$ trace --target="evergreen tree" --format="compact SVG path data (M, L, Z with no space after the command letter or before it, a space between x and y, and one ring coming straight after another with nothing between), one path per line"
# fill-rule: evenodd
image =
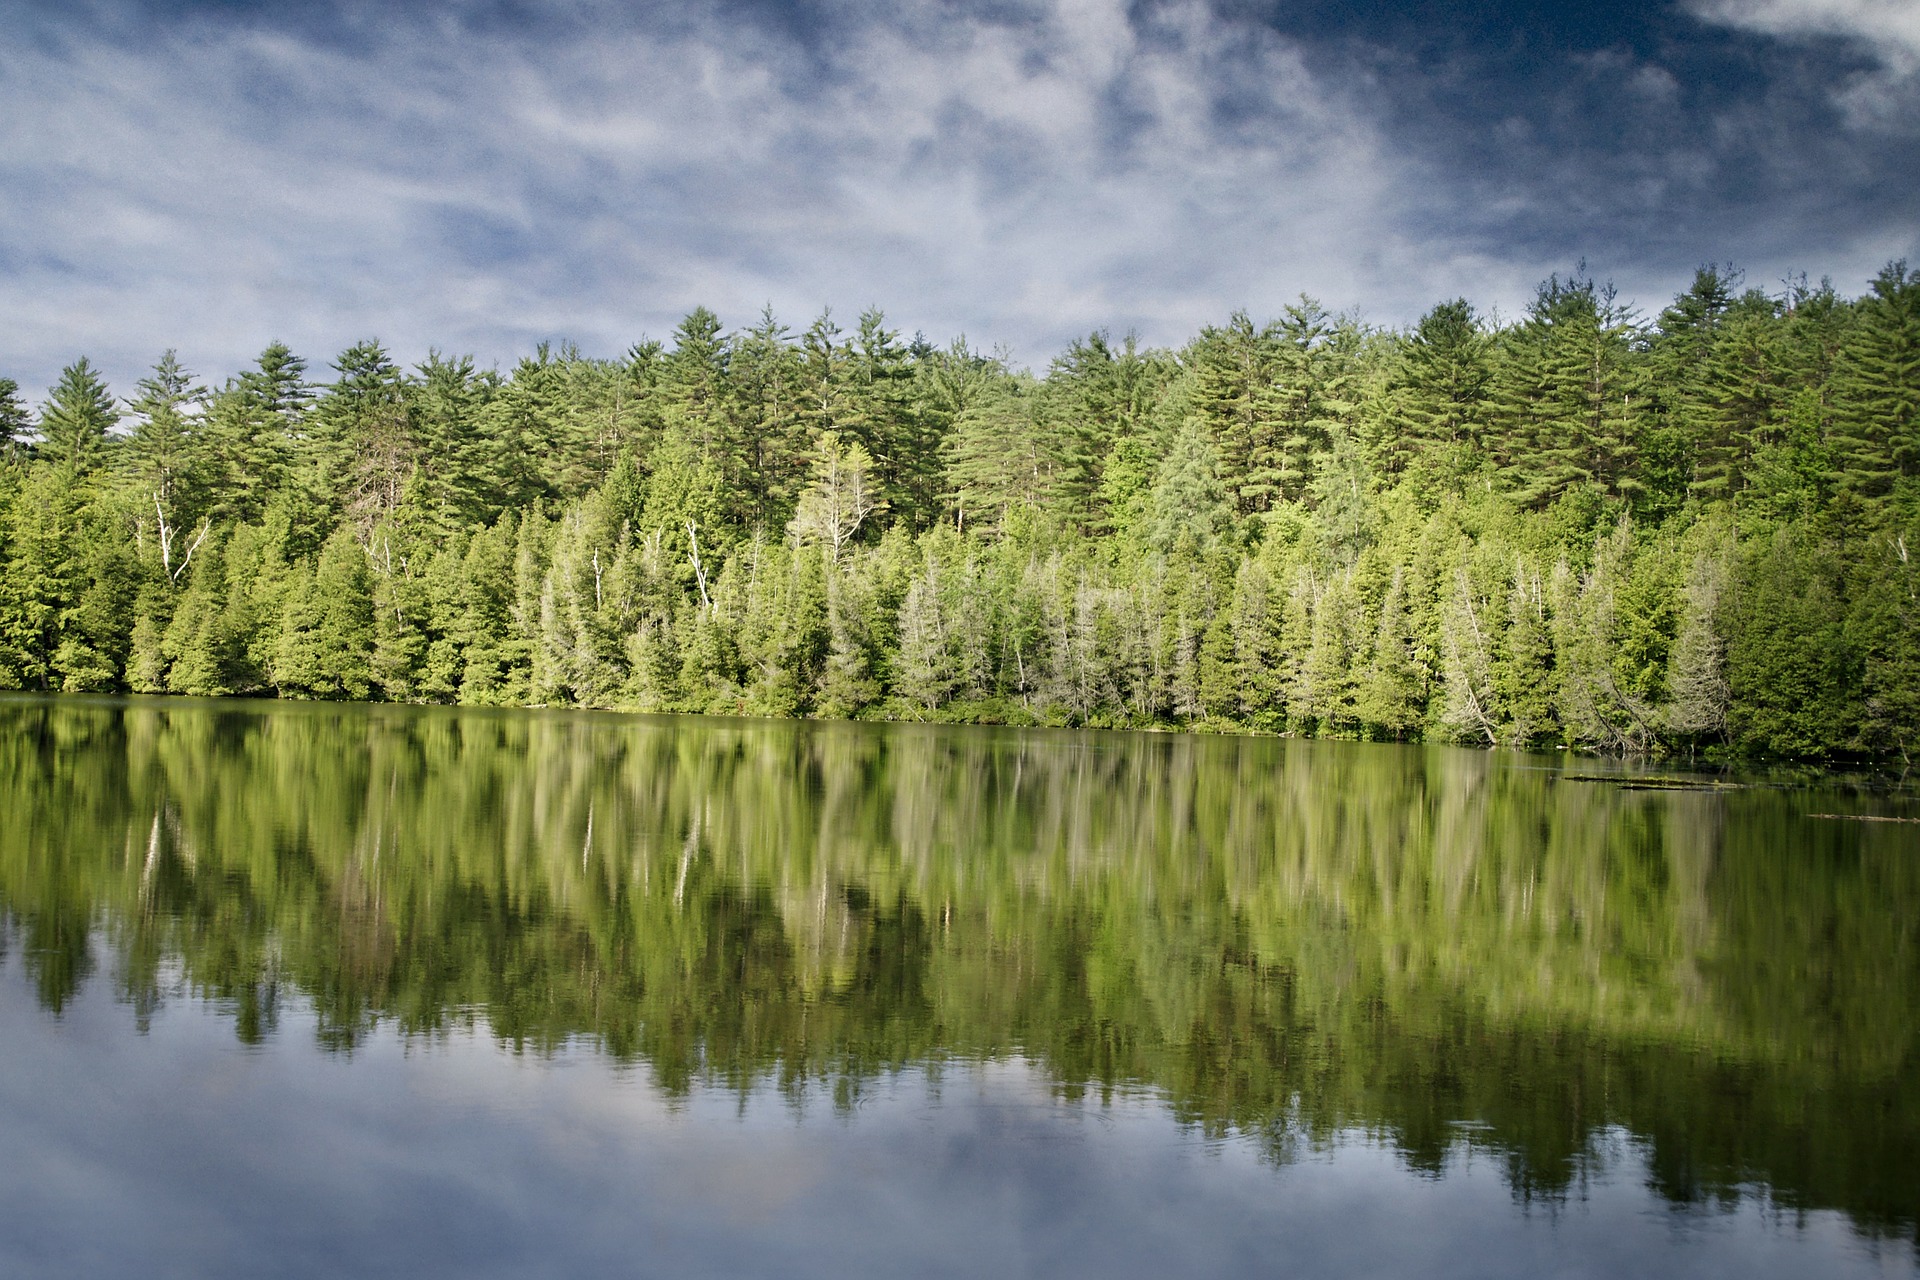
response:
M439 536L487 522L497 514L503 487L494 467L483 431L486 407L493 390L491 383L476 374L471 357L448 358L433 350L417 370L419 381L413 400L413 422L418 442L416 487L408 492L408 503L418 508L426 529Z
M914 371L909 348L900 342L898 332L886 327L884 315L875 307L862 313L846 353L848 385L847 416L842 427L864 446L873 460L881 494L897 519L916 531L936 519L942 487L939 442L927 436L925 419L914 399Z
M1386 469L1390 475L1415 470L1420 484L1450 485L1480 467L1481 455L1492 380L1491 339L1483 330L1471 305L1464 299L1454 299L1430 310L1400 346L1400 367L1392 383L1397 396L1393 418L1394 433L1386 451Z
M1296 381L1282 388L1283 342L1277 324L1256 329L1246 313L1239 310L1223 328L1205 327L1186 355L1192 374L1191 411L1212 445L1222 471L1237 481L1231 495L1240 513L1262 512L1281 496L1285 479L1286 420L1275 408L1302 390Z
M739 518L746 527L780 528L790 516L803 481L802 461L806 438L802 399L802 359L786 327L778 322L768 306L757 324L735 339L729 371L739 420L736 444L740 494Z
M1693 491L1708 498L1736 496L1748 486L1757 453L1781 440L1791 390L1783 326L1769 299L1750 293L1729 315L1712 350L1704 374L1703 400L1693 439Z
M1858 301L1798 281L1776 300L1706 268L1650 329L1587 278L1549 279L1520 323L1491 334L1463 299L1438 305L1406 334L1378 333L1303 300L1260 328L1239 313L1174 356L1090 334L1032 376L966 346L901 340L873 310L847 335L824 314L796 340L769 312L741 335L696 309L666 345L643 340L616 361L546 345L506 377L433 352L411 377L375 342L350 347L318 401L283 344L207 397L168 351L140 384L123 437L98 374L80 360L48 399L36 447L11 384L1 384L0 685L816 714L1116 725L1180 722L1335 735L1823 756L1911 752L1916 714L1912 562L1916 494L1909 342L1920 275L1894 263Z
M344 526L331 536L320 554L313 581L313 641L317 679L308 687L313 696L362 700L372 692L373 671L372 662L375 638L372 583L367 552Z
M1875 753L1899 756L1908 766L1920 744L1920 555L1920 523L1910 519L1905 527L1895 527L1874 537L1850 630L1850 641L1862 656L1862 745Z
M1870 293L1856 304L1854 321L1840 345L1833 380L1839 485L1852 492L1872 497L1888 492L1898 480L1920 476L1920 268L1909 269L1904 260L1887 265L1872 282Z
M884 507L874 461L857 440L843 444L837 433L827 432L817 444L810 483L802 495L788 532L796 541L816 543L827 548L830 558L836 561L869 517Z
M1724 736L1731 699L1727 678L1724 609L1732 573L1732 548L1723 537L1718 539L1694 555L1685 585L1679 629L1673 646L1668 677L1667 727L1697 744L1715 742Z
M225 540L216 534L199 550L193 570L163 633L160 652L167 665L165 684L168 692L207 696L235 693L244 656L244 637L239 634L227 609L230 597L225 569Z
M732 353L718 317L705 307L699 307L685 317L674 331L674 347L663 366L662 393L682 435L705 463L731 484L741 472L741 460L736 454L731 419L729 365Z
M67 631L72 611L88 587L83 552L88 494L86 480L64 462L34 469L14 497L0 587L0 687L44 689L56 686L60 676L53 662Z
M955 420L947 444L946 474L949 498L959 526L1000 530L1015 507L1038 504L1057 490L1058 471L1056 460L1043 453L1042 432L1035 419L1039 396L1030 380L1003 377L987 382Z
M412 387L378 340L367 340L345 350L334 363L340 377L318 399L312 414L325 488L341 497L363 540L376 524L396 513L413 474L419 449L414 422Z
M1043 403L1032 417L1036 425L1045 422L1047 456L1051 462L1051 500L1083 524L1096 516L1096 497L1104 483L1104 463L1114 449L1151 432L1151 412L1174 368L1162 353L1142 353L1135 336L1129 333L1117 349L1103 330L1076 341L1050 364L1043 390ZM1004 360L992 366L996 372L1004 372Z
M137 384L140 395L128 405L137 420L123 451L127 476L136 488L141 507L137 520L144 526L150 504L162 571L169 580L176 580L176 568L183 568L192 551L193 524L205 509L205 467L200 445L195 411L206 395L204 389L196 387L171 348L157 362L151 375Z
M1640 428L1642 379L1634 355L1636 332L1631 313L1617 302L1613 289L1578 274L1563 282L1556 274L1541 286L1523 321L1502 335L1494 378L1498 456L1505 479L1524 506L1542 507L1577 486L1592 485L1613 496L1637 492L1642 486L1633 469Z
M120 417L104 382L85 357L63 369L39 415L40 439L35 453L55 465L75 473L87 472L103 462L109 446L108 433Z
M1148 543L1161 551L1170 551L1183 543L1197 550L1236 533L1233 510L1220 479L1218 458L1198 417L1188 419L1158 470L1149 499Z
M1380 609L1369 661L1356 692L1355 710L1359 719L1383 735L1398 741L1406 739L1423 722L1425 676L1416 656L1414 627L1409 605L1405 566L1396 566Z
M203 428L209 454L209 498L214 516L248 521L260 519L271 501L285 490L291 470L309 449L305 417L310 401L310 389L304 380L305 362L277 341L264 348L255 365L210 398Z
M1861 669L1858 652L1849 641L1840 584L1841 573L1834 547L1805 526L1788 525L1750 554L1736 583L1729 622L1727 677L1730 694L1728 729L1737 745L1775 755L1824 756L1854 740Z
M0 378L0 462L11 460L16 450L25 443L33 426L30 414L19 396L18 382L10 378Z

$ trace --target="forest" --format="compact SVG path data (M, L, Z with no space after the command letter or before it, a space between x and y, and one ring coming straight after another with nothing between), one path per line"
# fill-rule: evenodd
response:
M219 386L202 385L171 350L122 398L83 356L65 369L35 412L0 378L0 688L1155 728L1673 754L1907 761L1920 734L1920 270L1893 262L1853 298L1801 277L1769 293L1714 265L1654 316L1581 270L1545 281L1517 319L1443 301L1408 329L1379 329L1302 297L1269 320L1238 312L1172 351L1094 331L1034 371L968 344L902 337L875 308L844 329L828 312L797 333L770 312L734 331L706 308L612 360L549 343L505 371L435 351L410 370L370 339L318 369L277 341Z

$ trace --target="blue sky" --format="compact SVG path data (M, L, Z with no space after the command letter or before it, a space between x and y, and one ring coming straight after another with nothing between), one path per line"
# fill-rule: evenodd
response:
M869 304L941 343L958 333L1035 365L1094 327L1175 344L1239 306L1266 317L1302 292L1381 325L1403 325L1446 296L1513 315L1543 277L1581 262L1654 313L1702 262L1734 263L1762 288L1802 270L1855 294L1885 261L1920 256L1920 4L1912 0L1698 0L1605 4L1205 0L624 4L554 0L418 4L0 2L0 370L35 398L65 363L87 353L121 392L169 345L204 379L222 379L280 338L320 370L350 342L376 335L407 361L434 347L505 365L547 338L611 356L703 303L742 327L767 304L796 330L829 305L847 324Z

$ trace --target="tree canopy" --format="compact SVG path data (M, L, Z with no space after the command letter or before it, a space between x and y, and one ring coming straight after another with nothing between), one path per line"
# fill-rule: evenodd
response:
M85 357L66 368L35 415L0 378L0 686L1148 726L1651 751L1904 756L1920 741L1920 571L1920 271L1893 262L1854 299L1802 280L1770 295L1715 264L1650 320L1582 270L1549 278L1511 323L1448 299L1403 331L1376 329L1303 297L1265 320L1239 311L1173 350L1092 332L1032 372L967 345L904 337L874 308L846 327L824 312L797 334L768 311L736 330L706 308L613 359L549 343L503 372L436 351L410 369L372 338L316 365L274 341L251 367L204 387L170 349L122 402Z

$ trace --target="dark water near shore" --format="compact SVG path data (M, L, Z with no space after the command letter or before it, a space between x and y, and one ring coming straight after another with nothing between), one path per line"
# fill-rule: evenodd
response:
M0 700L0 1275L459 1274L1704 1275L1913 1274L1920 1207L1920 826L1816 815L1920 816L1913 794L1819 784L1637 790L1621 766L1508 753L1273 740L157 700Z

